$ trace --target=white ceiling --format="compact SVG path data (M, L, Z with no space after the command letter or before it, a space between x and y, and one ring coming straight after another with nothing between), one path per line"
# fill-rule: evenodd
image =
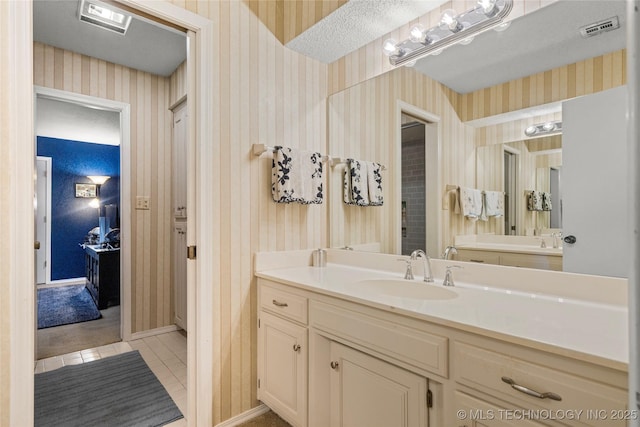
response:
M459 93L466 93L590 58L622 49L626 46L626 0L571 0L557 2L514 20L505 32L489 31L480 35L469 45L455 45L437 56L429 56L417 62L415 69L444 84ZM621 23L619 29L584 39L579 33L580 27L617 15Z
M169 76L186 58L186 34L139 17L134 17L125 36L80 21L77 14L78 0L34 0L33 5L33 26L34 40L46 44L143 71L162 76Z
M120 114L117 112L88 107L73 103L54 100L39 96L36 105L36 135L67 140L112 145L120 145Z
M626 37L626 0L561 0L524 16L513 20L511 26L504 32L489 31L480 35L468 46L456 45L437 56L429 56L417 62L415 69L460 93L466 93L624 48ZM425 9L437 7L441 2L352 0L286 45L323 62L346 54L365 43L376 39L427 12L417 13L412 7L417 3L425 3ZM584 39L578 33L579 27L617 15L620 20L621 29ZM392 28L380 25L390 16L394 17ZM362 28L370 28L379 25L380 31L365 32ZM358 40L351 44L350 39Z

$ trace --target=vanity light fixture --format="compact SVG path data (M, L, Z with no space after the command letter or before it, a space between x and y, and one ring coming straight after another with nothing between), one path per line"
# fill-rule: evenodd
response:
M78 16L81 21L89 23L114 32L123 35L125 34L131 22L132 17L99 2L86 0L79 0Z
M452 9L444 10L439 24L427 30L422 24L416 24L410 31L410 38L398 43L395 39L386 39L383 44L383 51L389 58L389 62L395 66L405 65L410 66L419 59L429 55L436 55L446 48L457 43L469 44L475 36L492 28L497 28L503 24L503 19L509 14L513 7L513 0L478 0L475 7L459 14Z
M527 127L524 131L525 135L529 137L535 136L548 135L558 133L562 131L562 121L554 121L552 122L548 122L537 124L532 125Z

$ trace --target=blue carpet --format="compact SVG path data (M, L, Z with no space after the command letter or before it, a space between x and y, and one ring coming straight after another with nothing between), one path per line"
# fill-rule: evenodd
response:
M61 287L38 289L37 294L38 320L38 329L46 328L98 319L101 315L88 290L84 285L74 285Z
M137 351L130 352L78 365L71 365L35 375L35 404L34 409L35 427L117 427L134 426L138 427L161 426L182 418L182 414L160 382Z

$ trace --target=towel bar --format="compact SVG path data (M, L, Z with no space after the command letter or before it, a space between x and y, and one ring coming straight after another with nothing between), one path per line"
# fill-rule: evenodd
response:
M255 156L259 156L266 152L274 152L276 147L272 147L265 144L253 144L252 149L252 151ZM331 158L328 156L321 156L322 160L326 162L330 162Z
M347 162L347 159L342 158L338 157L333 157L331 158L330 159L330 165L333 167L338 166L336 165L342 164ZM386 166L382 165L379 166L381 166L381 170L385 170L387 169Z

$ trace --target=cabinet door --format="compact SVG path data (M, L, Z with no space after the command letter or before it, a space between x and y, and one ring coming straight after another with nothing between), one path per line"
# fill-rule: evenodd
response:
M172 169L173 195L173 213L175 218L187 218L187 213L186 209L187 203L187 130L187 103L185 102L173 110L173 165Z
M331 346L331 365L327 368L332 370L330 382L331 396L331 427L389 427L423 427L428 425L427 406L427 379L368 355L332 341Z
M307 329L304 327L265 312L261 311L259 315L258 346L258 398L270 407L279 415L295 427L307 426Z
M174 224L173 243L174 289L174 301L175 321L176 325L187 331L187 261L186 254L187 242L186 238L187 226L184 222Z
M456 423L456 427L544 427L544 425L528 419L523 419L528 412L515 409L507 410L478 399L472 397L466 394L456 391L455 395Z

